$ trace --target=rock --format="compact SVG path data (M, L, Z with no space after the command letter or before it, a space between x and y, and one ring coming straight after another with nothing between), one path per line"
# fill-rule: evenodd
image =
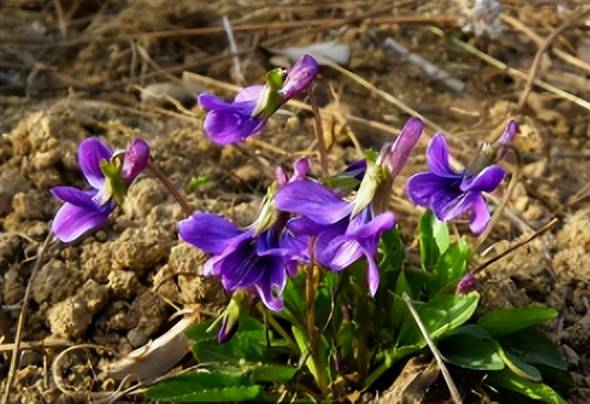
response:
M19 249L21 245L21 238L14 234L4 233L0 233L0 272L4 272L17 254Z
M117 270L112 270L108 275L108 286L113 292L113 296L121 298L128 299L132 298L135 294L138 286L138 282L135 273L129 271Z
M161 298L153 291L148 290L136 298L131 307L131 311L138 319L137 326L128 332L127 337L131 345L136 348L145 344L152 335L156 333L162 324L166 317L165 305Z
M38 303L48 302L52 304L63 300L67 297L73 294L82 281L79 273L67 267L64 262L57 260L52 260L41 268L33 280L32 287L32 295L34 300Z
M51 215L53 208L49 202L49 197L36 190L30 190L24 192L20 192L14 195L12 201L12 205L15 215L22 219L29 220L45 220Z
M130 270L140 276L163 260L168 257L171 246L157 228L143 228L139 229L127 228L111 245L113 260L113 269Z
M109 289L93 280L90 280L85 283L77 294L51 307L48 311L47 315L49 326L53 335L71 338L82 336L92 322L94 315L104 307L108 299L109 293Z
M0 215L3 216L10 212L12 208L12 202L14 195L25 190L30 186L27 180L20 175L19 171L15 169L16 170L8 170L0 174Z
M123 211L132 219L144 219L154 207L164 201L166 195L162 189L162 187L154 178L145 178L135 182L129 189L122 206Z
M18 272L16 266L12 266L4 275L3 296L3 300L5 304L9 305L16 304L22 300L24 296L25 288L24 284L23 284Z

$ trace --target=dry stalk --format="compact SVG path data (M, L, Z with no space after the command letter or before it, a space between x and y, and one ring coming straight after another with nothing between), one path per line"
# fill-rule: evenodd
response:
M413 305L409 296L404 291L402 297L407 306L432 353L440 369L444 379L449 389L452 398L455 404L460 404L463 402L460 394L444 362L442 355L432 340L418 313Z
M53 233L49 230L44 242L38 247L37 257L26 287L22 305L18 320L15 337L14 346L12 352L11 360L9 369L2 398L2 404L7 404L10 397L10 391L14 382L15 376L20 363L20 347L22 340L24 326L26 322L29 303L33 281L37 274L43 261L44 255L47 248L53 238Z

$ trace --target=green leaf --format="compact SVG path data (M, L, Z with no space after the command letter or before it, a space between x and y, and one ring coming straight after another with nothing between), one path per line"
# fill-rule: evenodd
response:
M544 306L531 306L522 308L500 309L492 311L487 313L479 319L478 324L487 330L493 336L497 337L507 335L534 325L554 319L558 314L556 310L550 307Z
M297 368L291 366L275 364L271 364L269 365L258 365L254 366L251 370L251 374L252 378L255 382L264 382L281 383L285 383L291 380L297 372Z
M254 400L260 396L262 392L261 386L254 385L244 373L234 372L215 371L213 372L196 372L183 374L157 384L149 388L145 393L147 397L153 400L162 400L176 402L230 402Z
M325 338L321 337L318 344L318 355L320 363L325 364L326 368L322 369L316 369L316 367L313 358L307 354L309 347L309 342L307 336L304 331L297 327L293 326L292 331L296 342L301 352L302 357L307 355L308 357L305 363L310 372L314 377L316 381L320 381L319 375L319 371L324 372L328 376L326 371L329 365L328 357L329 347Z
M499 340L504 349L515 353L529 363L549 366L559 370L567 370L567 365L563 359L559 350L549 337L542 331L535 327L530 327L505 336Z
M185 188L185 192L188 194L192 193L203 186L213 182L213 181L210 177L204 176L195 176L197 177L193 177L186 183Z
M395 228L384 233L380 241L379 251L381 258L379 265L379 267L382 273L382 278L384 281L389 272L396 274L401 270L404 258L404 250L402 241L398 231ZM393 282L393 279L389 280Z
M465 273L467 268L470 253L469 244L462 238L450 245L450 246L438 260L433 270L429 286L429 296L435 296L439 291L444 290L449 291L453 293L457 283Z
M228 341L223 344L218 344L215 332L206 332L211 323L207 322L201 323L189 329L186 333L187 337L195 342L192 348L194 355L199 362L233 363L237 363L241 361L258 362L265 362L270 360L272 356L271 348L267 346L266 336L266 332L263 325L254 319L248 318L240 323L239 328L235 335Z
M504 362L514 373L523 378L538 382L542 381L542 376L539 370L535 367L527 363L518 356L504 350L500 350L499 354Z
M499 343L494 339L482 328L476 325L470 324L461 327L449 333L438 343L438 347L445 358L451 363L461 367L478 370L500 370L504 368L504 363L499 353L501 349Z
M566 401L556 392L550 387L544 384L531 381L521 377L507 369L497 372L490 372L487 382L493 386L503 388L526 396L531 399L553 404L566 404Z
M423 269L430 272L433 269L441 254L445 252L449 244L449 235L448 228L445 223L437 220L431 211L427 211L421 218L419 224L420 261Z
M415 302L416 309L421 320L432 338L435 339L465 323L473 314L477 306L479 295L477 292L473 292L463 295L444 295L438 296L426 303ZM424 347L426 343L413 317L407 314L404 319L398 338L397 347L409 346Z

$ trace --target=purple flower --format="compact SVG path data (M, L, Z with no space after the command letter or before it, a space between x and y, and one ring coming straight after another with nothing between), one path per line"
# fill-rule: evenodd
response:
M468 169L458 173L449 166L449 149L443 133L438 133L431 141L427 150L427 158L429 171L413 175L408 181L407 190L409 197L415 204L429 208L433 211L439 220L446 221L456 218L466 213L471 212L470 228L473 233L478 234L484 230L490 219L488 208L482 193L494 191L505 177L505 171L500 165L488 165L478 171L468 174Z
M203 93L198 96L198 104L208 112L204 122L204 129L211 141L220 145L225 145L239 142L263 130L268 119L283 104L306 89L317 75L319 71L319 64L310 56L304 55L295 63L287 73L280 69L275 69L267 74L267 84L247 87L240 91L232 102L228 102L210 93Z
M392 228L395 224L394 215L389 212L374 216L370 207L364 209L356 216L351 218L352 204L343 200L335 193L320 184L310 180L299 180L284 185L278 192L275 199L276 206L279 210L298 214L300 216L290 221L287 226L289 230L298 237L307 236L316 236L315 249L315 255L320 263L331 270L338 271L342 270L364 257L368 261L367 278L371 295L375 295L379 282L379 274L377 264L375 260L379 238L384 232Z
M458 283L456 287L456 294L466 294L476 289L477 287L477 279L473 274L469 273L464 276L461 279Z
M284 309L282 295L288 276L296 271L297 262L290 257L289 248L282 246L281 234L273 228L265 231L258 235L252 229L240 230L230 222L219 216L205 213L194 213L190 218L183 220L179 223L179 233L183 240L211 255L204 267L205 275L219 276L225 289L231 292L242 289L254 289L268 308L274 311L278 311Z
M108 146L97 138L91 137L83 141L78 148L78 163L91 189L83 190L68 186L58 186L51 189L53 195L64 202L54 218L51 229L58 239L64 242L70 242L78 238L86 232L99 227L103 224L116 205L115 199L118 194L125 191L125 189L145 167L149 158L149 147L143 139L134 139L124 153L122 168L118 167L112 160L114 154ZM105 177L107 171L111 174Z

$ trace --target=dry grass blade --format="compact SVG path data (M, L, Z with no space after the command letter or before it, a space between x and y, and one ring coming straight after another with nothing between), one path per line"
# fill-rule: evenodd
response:
M323 61L322 63L344 75L382 98L395 106L407 114L418 117L424 121L429 126L436 131L445 132L444 129L415 110L407 105L391 94L385 91L380 89L362 77L351 71L334 63L327 61Z
M524 89L519 99L518 108L521 109L525 106L528 96L532 89L533 85L541 60L542 56L547 50L555 39L565 30L572 26L579 19L590 13L590 6L583 6L585 7L580 7L573 11L570 16L563 21L562 24L552 31L550 35L544 40L537 51L530 69Z
M516 18L506 14L502 14L501 19L509 25L522 32L540 47L543 43L544 39L529 28L526 25ZM552 53L566 63L584 70L590 75L590 64L585 62L571 54L566 52L561 49L554 46L552 50Z
M444 362L442 355L435 345L431 338L418 313L413 305L409 296L404 291L402 297L422 334L435 358L450 392L452 399L456 404L460 404L463 402L460 394Z
M53 238L53 235L49 229L48 233L44 241L40 246L37 253L37 257L26 287L22 305L17 325L13 350L9 369L2 398L2 404L7 404L10 397L10 393L20 361L20 346L22 339L24 326L26 322L28 309L33 281L37 274L43 261L45 251Z
M507 65L503 62L480 50L468 43L456 37L451 37L450 42L462 49L472 54L487 63L507 73L514 78L527 81L528 74ZM590 102L574 95L539 79L534 79L533 84L561 98L565 99L582 107L590 111ZM444 38L447 38L446 34L440 29L435 27L431 27L430 30L437 35Z

